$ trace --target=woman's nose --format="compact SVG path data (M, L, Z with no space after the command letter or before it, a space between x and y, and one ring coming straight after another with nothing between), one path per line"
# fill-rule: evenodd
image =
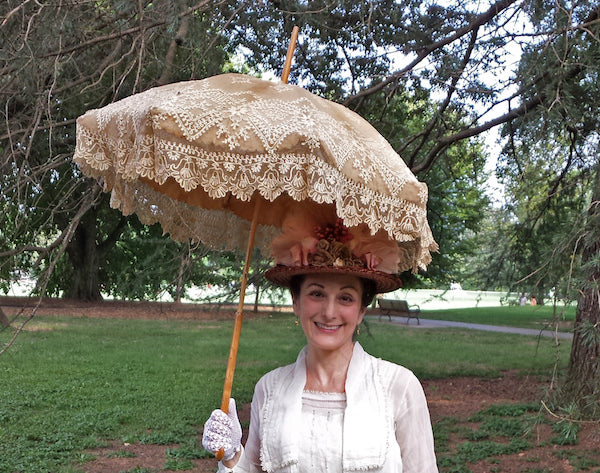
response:
M323 303L323 314L328 318L333 318L335 315L335 299L333 298L326 298Z

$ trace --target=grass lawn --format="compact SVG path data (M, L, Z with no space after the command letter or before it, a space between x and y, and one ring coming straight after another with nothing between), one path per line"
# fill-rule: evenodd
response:
M231 322L40 317L29 323L12 348L0 358L0 472L46 472L65 473L77 471L77 463L87 460L83 450L101 445L108 439L165 444L176 443L202 454L197 443L198 430L214 408L219 407L232 327ZM507 334L449 329L422 329L373 323L358 338L368 352L411 368L420 378L435 378L464 375L493 376L504 370L550 374L558 354L562 369L566 364L571 344L562 342L558 349L553 340ZM250 401L255 383L262 374L278 366L293 362L304 343L302 332L290 315L244 321L233 393L239 405ZM0 343L7 341L5 333L0 335Z
M441 310L427 310L421 311L420 317L432 319L495 325L537 329L546 328L554 328L557 323L560 331L572 331L573 323L575 319L575 306L555 308L551 305L528 306L511 306L476 308L465 308Z

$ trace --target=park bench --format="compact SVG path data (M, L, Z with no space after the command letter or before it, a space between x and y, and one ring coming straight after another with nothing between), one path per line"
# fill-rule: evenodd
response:
M391 316L395 315L407 317L406 322L408 324L411 318L415 318L418 324L420 324L419 316L420 310L419 306L415 305L408 306L407 301L403 300L388 299L378 298L377 300L380 311L380 320L382 315L387 315L391 322Z

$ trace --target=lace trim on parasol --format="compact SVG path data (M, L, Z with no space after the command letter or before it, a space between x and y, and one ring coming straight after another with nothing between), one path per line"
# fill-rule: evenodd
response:
M284 193L298 201L310 199L318 203L335 203L338 214L349 228L365 223L373 234L382 227L396 240L404 243L401 247L402 270L424 268L431 260L430 252L438 249L427 224L425 212L413 203L377 194L345 178L325 163L317 162L310 156L280 156L276 163L264 156L242 157L236 154L203 152L203 161L193 161L194 150L187 146L171 146L166 142L159 143L158 149L162 151L161 156L179 156L172 161L168 158L158 161L158 171L143 164L150 162L150 146L141 142L136 160L142 165L134 166L130 155L113 163L103 155L102 149L107 146L118 151L126 149L123 143L118 141L107 142L85 129L80 129L77 136L78 150L75 160L86 175L104 178L106 190L112 190L111 205L126 214L137 213L143 223L160 223L164 230L180 242L190 237L212 248L244 248L249 228L248 222L226 211L206 210L180 202L159 193L136 181L138 177L152 178L160 184L172 177L188 192L200 186L213 198L225 197L228 193L243 201L249 201L255 190L271 202ZM263 254L268 254L268 243L258 236ZM274 227L268 233L271 239L277 233ZM177 161L178 166L168 164Z
M250 222L237 216L229 211L204 209L181 202L164 195L139 182L136 182L119 191L112 190L110 206L118 209L125 215L136 213L139 219L144 224L149 225L160 223L164 233L168 233L173 240L180 241L187 241L191 239L213 249L222 250L246 249L250 227ZM263 225L258 227L256 235L256 245L264 256L269 254L269 243L279 231L276 227Z

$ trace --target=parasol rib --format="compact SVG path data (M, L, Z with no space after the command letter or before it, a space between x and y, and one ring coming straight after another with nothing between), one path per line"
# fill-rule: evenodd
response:
M242 324L243 318L243 309L249 270L260 209L260 199L256 199L246 252L245 264L242 274L238 307L235 318L229 355L222 397L221 410L228 414L229 402L232 389ZM282 82L287 83L299 30L298 26L294 26L286 57L281 79ZM218 460L222 460L225 451L221 449L215 455Z

